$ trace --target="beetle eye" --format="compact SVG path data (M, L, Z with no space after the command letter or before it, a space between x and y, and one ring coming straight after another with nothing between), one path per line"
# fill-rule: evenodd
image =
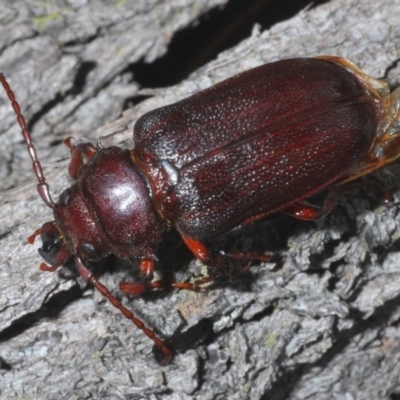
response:
M70 188L66 188L61 194L59 198L59 205L64 206L66 205L71 194L71 190Z
M102 258L100 254L98 253L93 245L89 243L83 243L81 246L81 250L88 256L90 260L94 261L99 260Z

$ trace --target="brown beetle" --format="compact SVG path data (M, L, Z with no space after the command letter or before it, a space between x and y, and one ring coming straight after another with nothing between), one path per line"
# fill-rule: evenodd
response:
M231 274L240 272L237 261L269 258L255 254L227 254L208 250L204 244L205 239L277 212L283 212L301 219L316 219L330 211L332 202L321 209L306 202L307 198L324 189L340 185L372 171L394 160L400 154L400 88L391 93L386 83L367 76L353 64L342 58L325 56L312 59L291 59L264 65L233 77L177 103L149 112L137 121L134 130L135 149L129 150L86 143L75 146L67 139L72 154L69 173L77 182L61 194L57 204L52 200L26 124L12 92L2 73L0 78L15 111L31 156L41 198L54 212L54 221L45 223L30 239L31 243L40 232L43 244L39 252L51 268L42 264L42 269L51 270L63 265L72 255L80 275L92 284L116 307L149 336L164 353L163 363L167 363L171 355L169 348L125 308L93 275L87 267L87 262L100 260L110 254L127 259L139 258L142 282L132 284L122 283L121 290L128 294L140 294L148 289L163 287L163 282L153 280L155 252L164 231L174 225L185 243L198 259L208 266L209 276L196 283L228 280ZM197 284L175 283L174 287L193 289Z

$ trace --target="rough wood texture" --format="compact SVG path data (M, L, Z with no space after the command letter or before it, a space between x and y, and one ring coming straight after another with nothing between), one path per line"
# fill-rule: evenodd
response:
M281 262L253 267L250 276L236 285L210 288L198 293L184 291L151 295L143 299L123 300L128 307L165 338L192 329L175 340L176 347L183 349L166 368L157 364L152 353L152 343L91 289L82 292L74 279L37 270L40 259L34 247L26 245L26 237L52 216L37 196L30 165L15 118L5 97L0 94L1 145L0 174L3 188L15 187L0 196L0 284L1 288L0 307L0 399L29 398L190 399L394 399L400 396L399 376L400 264L399 249L400 225L398 214L398 163L386 168L378 174L394 195L395 205L386 207L374 191L363 190L343 200L331 215L317 223L303 223L281 216L213 241L226 249L256 248L281 254ZM150 62L164 53L172 34L223 1L190 1L71 2L41 10L28 8L28 1L9 1L0 4L0 68L8 77L28 121L35 115L34 138L53 194L58 194L68 185L66 148L58 142L69 135L93 140L113 134L104 141L108 144L130 141L133 124L142 113L177 100L248 68L282 58L331 54L349 58L374 77L386 77L393 86L400 85L400 2L391 0L336 0L302 12L264 32L254 31L252 36L199 70L175 87L144 92L153 96L117 118L124 99L142 93L135 84L126 85L125 67L144 57ZM175 266L178 281L205 272L202 266L191 258L173 232L159 249L164 268ZM117 264L113 270L102 268L101 281L118 294L118 282L126 277L135 279L133 268ZM73 84L79 71L86 71L84 88L76 94Z

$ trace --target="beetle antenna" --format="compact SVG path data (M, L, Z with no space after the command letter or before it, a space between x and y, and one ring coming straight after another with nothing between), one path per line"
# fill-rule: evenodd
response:
M166 365L170 361L171 357L171 350L166 346L162 340L157 337L153 331L146 327L142 321L135 317L133 313L125 307L122 304L116 297L112 295L108 289L101 283L97 279L86 267L83 263L79 256L75 256L75 264L80 275L85 281L90 283L105 297L109 300L111 304L121 312L126 318L130 320L141 330L147 335L164 354L164 358L161 362L162 365Z
M37 157L36 150L32 142L31 138L31 134L27 127L25 119L20 110L20 107L18 103L15 99L15 96L8 83L3 73L0 73L0 80L3 87L6 92L15 113L17 117L17 120L21 128L23 137L27 145L28 152L31 158L33 163L32 165L38 181L37 189L41 198L46 204L46 205L52 209L56 206L51 197L48 184L45 182L45 178L43 172L42 167Z

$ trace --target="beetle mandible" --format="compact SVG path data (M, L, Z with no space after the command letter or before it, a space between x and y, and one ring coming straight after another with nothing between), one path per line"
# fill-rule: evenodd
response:
M316 219L329 212L333 203L321 208L309 204L305 199L322 190L340 185L370 172L394 160L400 154L400 88L391 93L386 82L369 77L351 62L339 57L323 56L284 60L264 65L235 76L179 102L150 112L139 118L134 127L134 150L129 150L86 143L73 145L70 139L65 140L71 151L69 173L77 182L61 194L57 203L53 201L24 118L4 75L0 73L0 80L14 108L37 178L39 195L54 214L54 221L47 222L30 237L30 243L40 233L42 241L41 255L50 266L42 265L43 270L53 270L65 264L72 255L79 273L152 340L164 353L163 365L170 360L171 350L97 280L88 267L88 262L101 260L110 254L129 260L138 259L142 282L121 284L122 292L138 295L149 289L162 287L162 282L153 280L155 253L163 232L174 226L195 256L208 267L208 276L198 283L227 281L232 273L241 273L240 268L235 268L237 261L269 258L252 254L227 254L207 249L204 240L238 226L250 223L276 212L283 212L301 219ZM174 287L192 289L196 284L175 283Z

